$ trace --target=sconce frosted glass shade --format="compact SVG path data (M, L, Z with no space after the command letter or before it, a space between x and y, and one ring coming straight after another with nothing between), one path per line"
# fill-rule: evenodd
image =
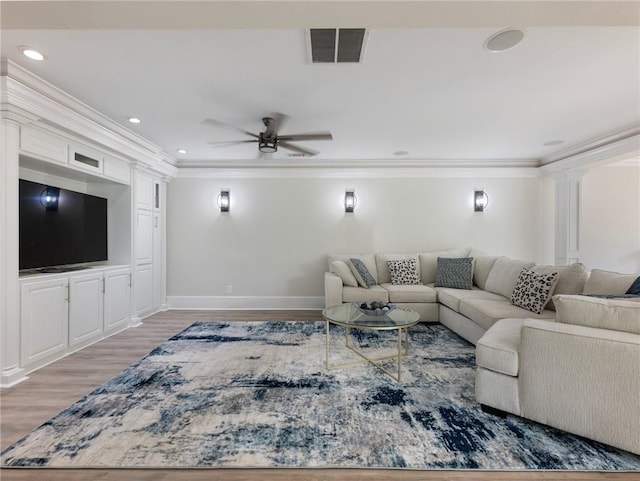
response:
M485 192L480 190L474 192L474 212L483 212L488 205L489 200L488 196Z
M217 198L217 204L220 209L221 212L229 212L230 210L230 191L228 190L221 190L220 193Z
M357 199L355 195L354 191L346 191L344 200L345 210L346 213L353 213L355 209L357 203Z

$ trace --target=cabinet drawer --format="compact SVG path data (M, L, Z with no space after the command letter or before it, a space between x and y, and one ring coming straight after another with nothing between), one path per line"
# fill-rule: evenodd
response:
M27 154L31 154L38 158L64 165L67 165L68 144L65 140L53 134L41 130L23 126L20 132L20 150Z

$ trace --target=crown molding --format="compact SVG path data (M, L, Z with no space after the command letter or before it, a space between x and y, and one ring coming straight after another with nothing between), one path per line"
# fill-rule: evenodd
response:
M313 178L336 179L355 178L359 179L368 178L450 178L454 177L465 178L510 178L537 177L541 175L537 167L525 167L503 166L495 167L478 165L476 161L473 166L464 164L445 167L424 163L419 166L397 166L390 162L386 165L375 165L368 167L361 166L357 167L350 162L345 162L337 166L332 165L320 167L280 166L245 167L207 167L179 166L177 178L218 178L233 179L256 178Z
M566 148L555 152L549 156L543 157L540 161L541 166L547 165L556 162L590 151L609 145L624 139L631 138L640 134L640 123L634 123L606 134Z
M117 123L94 109L71 96L46 81L7 59L1 61L2 118L15 118L25 123L31 123L50 130L54 128L67 135L72 134L79 136L105 147L118 154L146 164L163 173L174 176L176 171L175 159L164 152L160 147Z
M577 170L582 170L597 166L617 163L637 159L640 155L640 128L624 129L624 135L619 136L618 140L610 141L604 144L598 139L588 143L582 144L582 146L591 145L591 149L585 150L578 146L575 150L566 151L568 155L550 163L542 165L540 169L543 175L555 175L562 172ZM572 151L576 153L571 154Z

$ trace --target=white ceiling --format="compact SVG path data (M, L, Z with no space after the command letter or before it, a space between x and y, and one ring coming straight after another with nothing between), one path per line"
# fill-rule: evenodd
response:
M257 144L214 148L206 142L249 138L234 130L202 124L203 119L210 118L254 132L262 131L261 116L278 111L290 116L280 134L330 130L335 140L298 143L321 152L314 160L342 161L379 160L534 160L539 163L571 147L623 129L640 126L640 24L638 2L480 2L220 2L127 2L118 6L108 2L2 2L2 57L8 58L155 143L176 159L210 163L257 158ZM318 27L348 26L370 28L363 64L326 65L308 63L304 29ZM521 45L497 54L482 48L487 37L506 27L522 27L526 35ZM20 55L19 45L33 46L46 54L46 61L37 63ZM297 160L281 149L273 158ZM143 119L136 127L126 121L131 115ZM546 142L558 140L564 143L545 147ZM176 152L179 147L189 151L185 156ZM396 151L408 151L406 156L394 156Z

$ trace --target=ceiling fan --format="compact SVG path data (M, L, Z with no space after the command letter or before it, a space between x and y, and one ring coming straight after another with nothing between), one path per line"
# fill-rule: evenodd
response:
M232 141L213 141L208 143L218 147L234 145L245 143L258 142L258 150L262 153L273 153L277 152L279 147L307 156L314 156L320 152L307 148L292 144L289 142L302 141L325 140L333 140L332 134L328 131L295 134L281 135L278 133L284 122L289 117L280 113L274 113L270 116L261 118L266 130L257 134L222 122L211 119L205 119L203 123L216 126L221 126L233 129L252 137L251 139Z

